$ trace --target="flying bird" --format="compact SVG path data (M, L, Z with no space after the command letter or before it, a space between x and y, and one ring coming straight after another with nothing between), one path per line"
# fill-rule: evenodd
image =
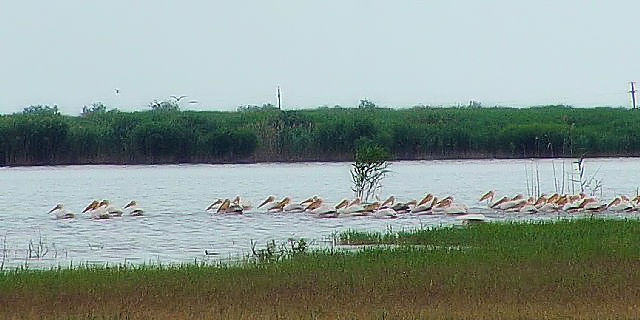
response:
M169 96L177 101L175 102L178 102L183 99L187 97L186 95L177 96L173 95Z
M117 87L114 91L116 95L119 95L120 93L120 91Z

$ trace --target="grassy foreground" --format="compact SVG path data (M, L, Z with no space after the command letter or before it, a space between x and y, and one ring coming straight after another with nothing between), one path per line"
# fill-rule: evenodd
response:
M329 251L305 253L277 262L220 267L195 265L168 267L110 268L84 268L71 270L15 271L0 275L0 317L12 319L58 318L99 319L145 318L298 319L475 319L479 318L504 319L580 318L585 319L640 318L640 220L624 220L585 219L580 220L538 223L490 224L459 228L442 228L401 233L397 235L350 232L341 235L344 242L365 243L413 244L418 246L367 249L354 253Z

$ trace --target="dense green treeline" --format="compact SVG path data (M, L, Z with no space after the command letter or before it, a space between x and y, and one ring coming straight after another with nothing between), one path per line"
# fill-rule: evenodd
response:
M489 157L630 156L640 155L640 113L618 108L598 108L586 109L561 106L522 108L443 108L417 107L408 109L364 108L325 108L284 111L271 108L255 108L234 112L207 112L164 110L136 112L105 111L87 112L80 116L61 115L54 109L31 108L22 113L0 116L0 165L78 164L101 163L168 163L341 160L353 160L353 149L359 144L373 142L387 148L396 159L480 158Z

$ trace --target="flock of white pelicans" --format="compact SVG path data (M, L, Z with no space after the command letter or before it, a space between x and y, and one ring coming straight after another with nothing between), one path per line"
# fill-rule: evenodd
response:
M100 201L94 200L82 211L82 214L88 214L93 219L107 219L115 217L121 217L126 214L132 216L141 216L144 214L144 210L138 206L135 200L131 201L122 208L112 206L108 200L104 200ZM62 204L58 204L47 213L52 214L58 219L70 219L75 218L76 214L72 212L67 211Z
M204 210L216 214L242 214L250 210L256 211L260 210L270 213L307 213L322 218L331 218L361 216L371 216L377 218L395 218L402 214L423 215L455 215L464 222L482 222L487 219L482 213L469 213L469 207L464 204L455 202L453 196L448 196L441 198L429 193L420 200L412 200L405 202L396 202L395 196L391 196L383 201L376 201L372 203L363 203L360 198L352 199L344 199L334 205L327 204L321 197L314 196L300 202L294 202L289 196L279 200L274 196L270 196L258 205L255 210L249 203L237 196L232 200L228 199L218 199ZM543 213L561 213L636 212L640 210L640 194L631 199L625 195L621 195L606 203L582 193L570 195L555 193L549 196L543 194L537 198L531 197L527 198L521 194L512 197L504 196L495 201L496 195L495 191L489 191L480 197L479 203L486 202L486 207L472 207L478 211L487 210L497 213L524 213L528 214ZM137 216L143 216L144 210L138 207L136 201L131 201L121 209L110 205L110 201L92 201L82 212L90 215L94 219L107 219L124 215ZM61 203L48 212L53 213L57 219L75 218L75 214L65 210Z
M482 222L487 219L482 213L469 213L470 209L467 205L455 202L453 196L448 196L441 198L429 193L420 200L412 200L405 202L396 202L395 196L391 196L384 201L376 201L372 203L362 203L360 198L352 199L344 199L334 205L329 205L316 195L301 202L293 202L289 196L277 201L276 196L270 196L261 203L257 208L272 213L308 213L323 218L330 218L360 216L370 216L378 218L395 218L402 214L425 215L455 215L465 222ZM608 203L604 203L594 197L590 197L583 193L573 195L561 194L556 193L549 196L543 194L537 198L529 197L519 194L512 197L504 196L496 200L496 193L492 190L481 196L478 202L482 203L486 201L486 207L476 207L470 208L484 211L488 210L497 213L525 213L529 214L542 213L595 213L607 211L612 212L635 212L640 210L640 195L632 199L625 195L618 196ZM218 199L208 207L207 211L213 210L214 214L239 214L252 209L251 205L242 201L239 196L233 200L225 199Z

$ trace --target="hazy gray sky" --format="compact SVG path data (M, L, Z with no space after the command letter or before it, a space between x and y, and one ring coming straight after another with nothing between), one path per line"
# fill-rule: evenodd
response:
M98 101L123 110L143 109L152 99L163 99L172 94L185 94L200 104L184 107L203 110L234 110L238 105L275 102L275 87L281 85L286 107L308 107L326 104L356 105L360 98L367 97L381 105L396 106L467 103L471 98L487 104L518 105L561 103L580 105L629 105L628 81L640 79L640 1L589 1L585 0L553 1L477 0L469 1L346 1L192 1L122 0L97 1L77 0L35 1L0 0L0 113L15 112L30 104L58 104L64 113L78 114L83 105ZM122 90L119 96L114 95L114 88Z

